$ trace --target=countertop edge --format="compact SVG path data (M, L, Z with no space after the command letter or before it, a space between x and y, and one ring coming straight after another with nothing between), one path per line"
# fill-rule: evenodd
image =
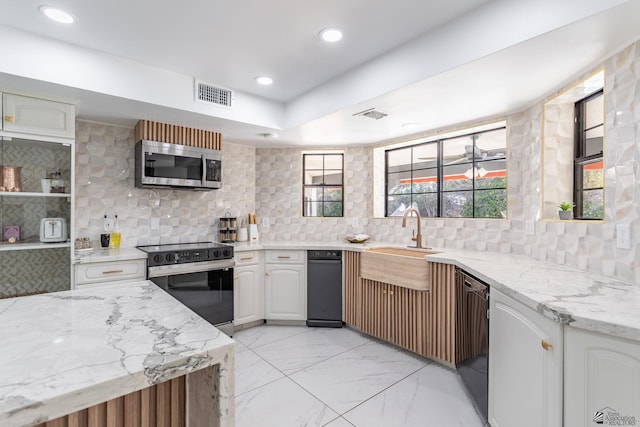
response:
M56 339L52 343L47 332L37 332L35 336L45 340L38 348L39 355L30 358L31 362L24 362L14 378L6 370L0 389L0 426L18 426L39 424L83 409L217 364L233 367L236 342L185 308L150 282L144 280L127 284L114 284L87 289L66 291L7 300L0 304L0 315L10 316L14 313L21 313L27 302L35 303L37 312L53 304L64 304L65 309L74 308L74 317L63 324L56 320L51 321L48 330L60 332L60 342L80 341L87 350L98 342L101 350L121 352L119 357L103 356L103 351L96 351L94 357L82 362L78 359L70 364L63 363L74 349L56 353ZM62 362L67 372L64 376L48 374L41 363L34 372L30 364L53 356L49 367L56 370ZM136 304L149 306L150 302L159 303L156 313L143 324L142 318L149 309L141 312ZM150 330L153 337L140 347L140 342L130 340L139 334L141 330ZM33 342L16 335L14 348L24 343L34 346ZM4 354L5 367L21 353ZM104 329L109 331L103 340L96 341L96 332ZM90 315L98 306L106 308L100 314ZM147 353L144 349L146 345L154 345ZM24 313L25 319L34 317L28 313ZM97 368L96 375L88 374ZM57 320L65 315L60 313Z

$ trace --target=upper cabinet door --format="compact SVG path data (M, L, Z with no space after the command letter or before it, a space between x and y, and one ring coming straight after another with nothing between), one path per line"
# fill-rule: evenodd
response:
M9 132L24 133L49 136L71 138L75 138L75 105L23 96L3 93L3 130Z

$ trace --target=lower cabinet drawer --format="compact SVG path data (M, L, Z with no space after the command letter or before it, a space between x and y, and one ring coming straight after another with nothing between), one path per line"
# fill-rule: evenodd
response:
M80 285L104 282L111 282L125 280L133 280L138 279L143 281L146 277L146 259L131 260L107 262L82 264L76 264L74 272L75 274L75 285Z
M305 259L306 251L298 250L267 250L265 254L266 258L265 262L270 263L304 263Z

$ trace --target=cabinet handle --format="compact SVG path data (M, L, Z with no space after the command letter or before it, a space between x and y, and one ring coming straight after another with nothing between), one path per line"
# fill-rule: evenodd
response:
M4 117L5 121L11 123L15 122L14 121L14 117L12 116L7 116L9 115L5 116Z
M553 347L553 345L547 341L543 339L541 341L541 345L544 350L547 351Z
M278 259L289 259L292 257L288 256L278 256Z
M107 274L122 273L125 271L121 269L119 270L115 270L103 271L102 274Z
M246 257L242 258L241 256L240 261L245 261L252 260L252 257Z

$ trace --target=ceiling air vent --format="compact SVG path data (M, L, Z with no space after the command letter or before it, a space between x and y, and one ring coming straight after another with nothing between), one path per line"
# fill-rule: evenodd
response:
M195 89L195 96L196 100L221 106L230 107L232 106L232 91L230 90L218 87L196 80Z
M370 108L370 109L362 111L358 113L353 114L353 116L361 116L377 120L381 119L387 116L388 114L380 112L374 108Z

